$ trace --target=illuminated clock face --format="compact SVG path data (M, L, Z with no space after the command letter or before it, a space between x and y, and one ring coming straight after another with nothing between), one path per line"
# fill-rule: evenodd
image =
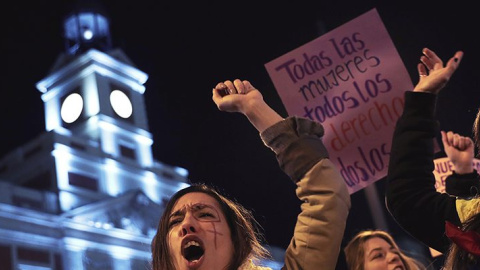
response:
M110 95L110 102L112 106L112 107L116 114L123 118L127 118L131 116L133 111L132 103L131 102L129 98L123 91L117 90L113 90Z
M71 93L66 97L61 106L61 117L64 122L68 123L72 123L77 120L80 116L82 112L83 108L83 99L80 94L76 93Z

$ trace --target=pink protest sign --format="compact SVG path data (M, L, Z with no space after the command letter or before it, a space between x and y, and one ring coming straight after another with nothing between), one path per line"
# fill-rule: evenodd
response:
M376 9L372 9L359 17L284 55L264 65L289 115L303 116L322 123L325 129L324 143L329 151L331 160L337 165L351 194L373 183L386 175L394 126L403 110L404 92L413 89L413 85L406 69Z

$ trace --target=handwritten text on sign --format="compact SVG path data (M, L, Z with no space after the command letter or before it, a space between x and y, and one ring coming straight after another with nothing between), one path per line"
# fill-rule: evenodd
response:
M309 118L323 124L325 128L324 142L330 154L330 159L337 165L349 188L350 193L357 191L385 176L387 171L391 140L394 126L403 110L403 93L413 88L412 82L375 8L374 9L357 18L286 54L266 64L265 66L289 114Z

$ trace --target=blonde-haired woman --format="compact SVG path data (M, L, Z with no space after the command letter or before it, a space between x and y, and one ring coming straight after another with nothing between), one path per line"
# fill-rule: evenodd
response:
M347 265L349 270L386 270L395 269L414 270L427 269L421 262L410 256L409 256L399 248L392 236L388 232L381 230L366 230L358 233L352 238L344 249Z

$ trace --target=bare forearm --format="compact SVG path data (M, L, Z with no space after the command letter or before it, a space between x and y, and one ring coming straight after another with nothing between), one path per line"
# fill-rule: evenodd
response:
M260 132L264 131L267 128L283 120L284 119L280 115L264 102L263 98L262 100L255 100L249 103L247 107L243 113L257 130Z

